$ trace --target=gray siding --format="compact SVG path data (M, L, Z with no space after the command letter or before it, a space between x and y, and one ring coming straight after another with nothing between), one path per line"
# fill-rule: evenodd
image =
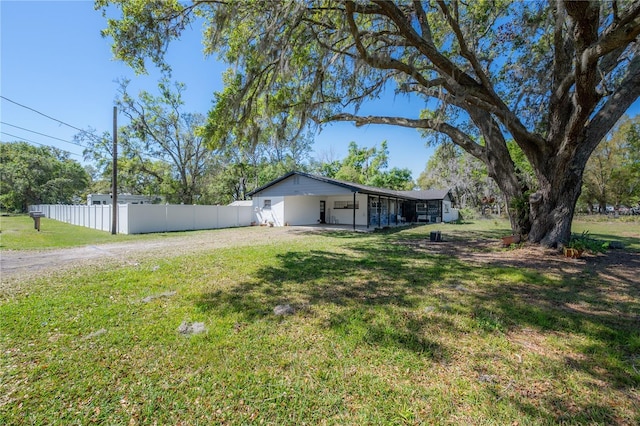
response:
M254 197L285 196L320 195L352 194L351 190L332 184L320 181L303 176L298 175L294 175L269 187L258 193L254 194Z

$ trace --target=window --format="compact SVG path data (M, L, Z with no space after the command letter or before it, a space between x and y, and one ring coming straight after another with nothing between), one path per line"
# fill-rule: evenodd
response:
M293 176L293 184L295 185L299 185L300 183L300 177L298 176Z
M270 199L266 199L264 200L263 209L271 209L271 201Z
M354 209L354 205L353 201L334 201L334 209ZM356 199L355 208L355 209L359 209L359 203Z

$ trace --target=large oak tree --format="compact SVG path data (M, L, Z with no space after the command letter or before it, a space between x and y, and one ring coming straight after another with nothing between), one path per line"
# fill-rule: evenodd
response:
M213 140L241 141L252 124L266 117L286 127L313 122L350 121L357 125L386 124L416 128L443 135L486 164L489 175L496 181L511 207L510 216L514 232L528 235L528 240L554 246L567 241L586 162L600 141L640 94L640 56L637 49L640 30L640 1L466 1L271 1L198 1L184 5L176 1L98 1L96 6L108 14L116 4L122 16L110 20L104 34L114 38L114 55L143 72L146 58L166 67L163 56L168 43L199 17L207 21L203 39L206 53L216 53L233 66L210 114L209 135ZM360 105L378 98L387 89L425 100L412 116L359 116ZM505 142L514 139L534 169L538 190L531 195L519 179Z

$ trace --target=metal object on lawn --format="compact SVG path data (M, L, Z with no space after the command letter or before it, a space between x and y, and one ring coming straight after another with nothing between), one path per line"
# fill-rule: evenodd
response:
M40 218L45 217L45 213L37 211L33 211L29 213L30 217L33 218L34 222L34 229L36 229L39 233L40 231Z

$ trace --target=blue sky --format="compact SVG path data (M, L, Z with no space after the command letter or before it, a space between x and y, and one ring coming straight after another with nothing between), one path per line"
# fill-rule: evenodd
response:
M112 110L118 85L114 81L122 77L131 78L131 93L144 89L154 91L158 78L157 72L146 76L136 76L128 66L111 58L110 39L102 39L99 32L107 25L100 12L93 10L93 1L16 1L0 0L0 23L1 39L0 86L2 96L78 128L93 127L101 133L112 129ZM426 142L417 131L389 126L368 126L357 128L349 123L336 123L326 127L315 138L313 157L331 153L334 160L346 156L348 143L354 140L358 145L371 147L387 139L390 153L390 167L410 168L416 180L434 149L426 147ZM185 111L206 114L212 105L213 93L222 89L221 75L226 66L211 58L204 58L201 41L201 28L194 28L179 41L170 46L168 59L173 69L173 79L187 84ZM70 157L82 162L81 147L13 127L17 126L70 142L78 131L0 98L0 141L23 139L46 145L56 146L74 154ZM363 111L390 114L408 110L412 116L417 116L420 109L418 102L411 104L404 98L398 98L397 102L390 96Z

